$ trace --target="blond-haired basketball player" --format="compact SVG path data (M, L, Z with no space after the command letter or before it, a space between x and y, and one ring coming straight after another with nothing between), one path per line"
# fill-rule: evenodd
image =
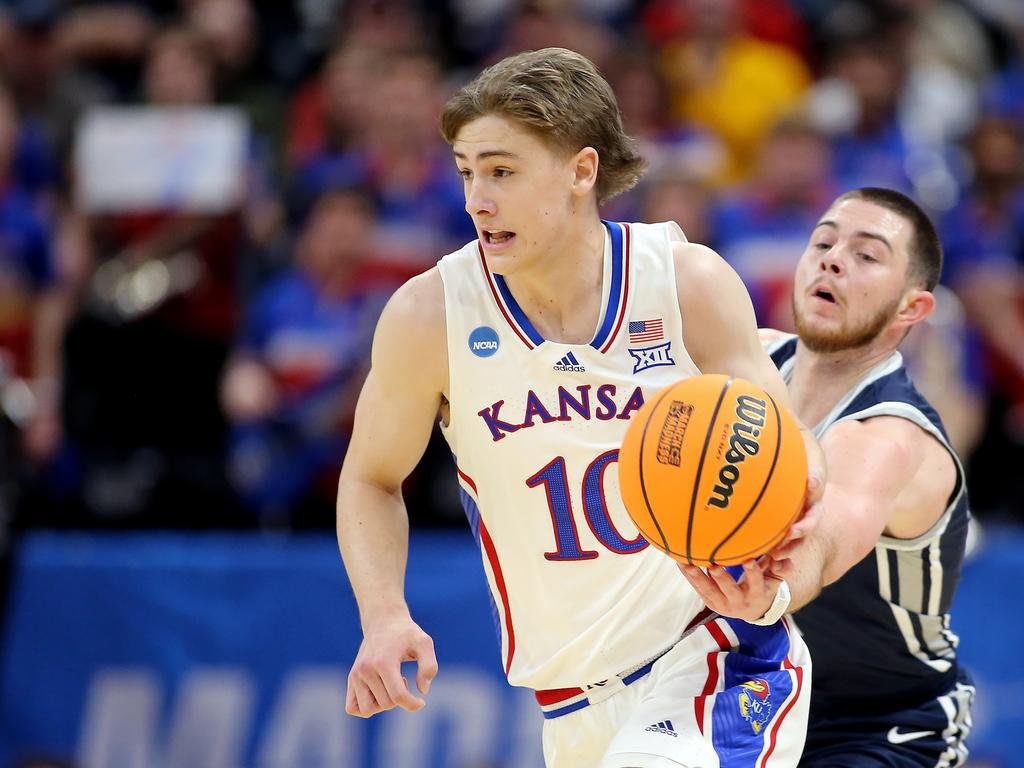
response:
M398 290L378 323L370 372L358 405L352 443L340 478L337 537L360 608L364 639L349 676L347 710L363 717L398 706L412 711L425 705L401 677L400 662L418 660L417 688L425 695L437 668L431 640L412 619L402 593L409 527L400 491L438 418L455 457L464 505L478 543L500 623L502 662L511 684L532 688L545 717L544 753L550 767L615 766L795 766L804 740L809 682L806 648L781 616L789 601L786 587L751 563L731 570L745 601L727 616L711 613L669 559L649 547L625 514L617 489L616 454L629 421L656 389L697 372L723 372L753 380L786 404L785 384L759 342L749 297L734 272L711 250L687 243L676 224L625 224L600 220L597 204L634 184L644 165L623 132L613 93L589 60L566 49L548 49L509 57L485 71L447 102L441 124L465 186L466 206L480 237ZM809 508L820 493L825 468L816 441L807 435L812 474ZM793 538L814 527L813 513L797 525Z

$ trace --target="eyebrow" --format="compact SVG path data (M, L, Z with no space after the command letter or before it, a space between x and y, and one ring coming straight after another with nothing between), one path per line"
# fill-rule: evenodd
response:
M862 230L853 233L853 237L872 239L883 243L891 253L895 253L893 247L889 240L883 236L879 234ZM823 220L818 222L814 229L816 229L822 226L826 226L838 231L838 225L834 222L830 220Z
M477 154L475 159L478 161L493 157L502 157L514 159L520 159L520 156L510 151L504 150L486 150ZM464 160L468 159L466 155L458 151L454 151L454 156L459 159Z

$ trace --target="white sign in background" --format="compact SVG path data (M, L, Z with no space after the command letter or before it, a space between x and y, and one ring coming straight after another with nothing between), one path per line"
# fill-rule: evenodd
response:
M85 211L96 214L141 211L177 211L214 214L226 212L238 206L244 189L249 140L249 122L241 110L227 107L168 108L164 107L101 107L89 111L78 125L74 158L77 203Z

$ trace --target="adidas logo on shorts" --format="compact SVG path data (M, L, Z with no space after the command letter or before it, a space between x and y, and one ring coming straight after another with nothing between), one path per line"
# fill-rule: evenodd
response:
M678 734L674 730L670 719L662 722L650 725L644 731L656 732L678 738Z

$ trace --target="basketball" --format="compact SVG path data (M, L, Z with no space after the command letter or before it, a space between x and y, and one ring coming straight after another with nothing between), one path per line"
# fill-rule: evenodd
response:
M658 392L631 420L619 454L620 491L626 508L641 533L655 547L682 562L699 566L736 564L763 554L779 544L802 510L808 474L806 451L797 422L761 388L743 379L711 374L684 379Z

